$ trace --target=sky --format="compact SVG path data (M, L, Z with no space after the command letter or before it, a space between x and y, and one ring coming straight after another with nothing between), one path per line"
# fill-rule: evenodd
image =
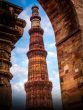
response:
M48 68L49 80L51 80L53 84L53 88L52 93L53 101L57 103L57 102L61 100L60 89L59 78L58 69L57 54L55 44L55 37L53 29L50 21L49 20L49 19L44 11L37 1L38 0L6 0L8 1L22 7L23 9L23 11L19 14L18 18L24 19L26 22L26 26L25 26L23 35L20 40L16 43L15 48L12 52L11 60L12 64L12 66L10 70L13 75L13 79L11 80L12 88L12 93L13 103L13 107L15 104L15 100L21 100L21 101L17 107L18 109L21 105L25 106L26 100L26 95L24 87L24 85L28 79L28 59L26 54L29 49L29 40L30 36L29 36L28 32L31 26L30 20L31 12L31 8L33 5L37 5L39 8L39 12L42 20L41 21L41 26L44 30L44 34L43 37L45 48L48 54L47 57L47 64Z

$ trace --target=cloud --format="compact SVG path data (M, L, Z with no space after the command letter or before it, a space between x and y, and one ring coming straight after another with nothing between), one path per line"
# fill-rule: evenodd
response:
M29 49L29 47L17 47L15 51L16 53L21 54L26 54Z
M26 94L24 86L24 83L27 81L25 80L23 81L18 82L20 83L16 83L12 84L12 91L13 105L13 110L16 110L20 108L24 110L26 103Z
M54 32L52 26L50 21L49 23L49 20L47 16L43 16L42 18L41 25L42 29L44 26L44 36L49 36L50 37L54 36Z
M52 71L51 75L52 74L51 77L49 78L51 82L52 80L53 88L52 88L52 98L53 98L54 107L56 109L57 104L61 108L61 91L60 91L59 73L57 71ZM58 104L59 104L59 105Z
M48 51L48 57L56 58L57 57L56 53L52 51Z
M12 92L13 102L13 106L16 106L16 101L18 101L17 107L20 107L22 103L23 108L24 107L26 102L25 98L26 100L26 95L24 85L27 81L28 71L27 67L23 67L19 64L14 64L11 69L11 72L13 75L14 76L11 82L12 86Z
M53 42L47 42L45 43L45 47L48 49L56 49L55 42L51 41Z
M11 62L14 63L16 62L16 59L15 54L12 50L11 57Z
M22 11L18 17L19 18L23 19L27 22L26 23L25 31L28 31L30 28L31 27L30 16L31 12L30 14L30 5L29 7Z
M24 96L25 91L24 90L24 86L23 82L24 82L25 84L26 80L23 81L22 83L22 81L18 83L14 83L12 86L12 87L14 91L14 92L23 94Z
M59 72L57 70L53 70L49 75L50 77L49 78L53 83L54 88L57 84L57 88L59 85Z
M51 48L55 48L55 42L54 42L50 44L49 47Z
M10 71L15 75L21 75L19 76L24 75L27 73L27 68L21 67L20 65L16 64L15 64L11 67Z

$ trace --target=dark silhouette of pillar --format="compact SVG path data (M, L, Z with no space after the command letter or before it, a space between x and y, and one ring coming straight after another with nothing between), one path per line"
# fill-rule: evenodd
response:
M22 20L17 18L18 14L21 13L22 9L22 8L12 4L6 1L0 0L0 110L11 110L12 104L12 93L10 81L12 78L13 77L11 73L10 72L10 67L12 66L10 60L11 56L11 52L13 49L16 42L21 38L23 31L23 29L25 25L25 21Z

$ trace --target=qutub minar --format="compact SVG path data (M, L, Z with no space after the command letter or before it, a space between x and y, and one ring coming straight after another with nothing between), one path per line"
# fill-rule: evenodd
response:
M46 59L47 53L44 47L43 37L43 33L44 33L43 29L42 29L40 24L41 18L39 15L38 9L40 9L36 6L33 6L32 9L32 15L30 19L31 23L31 29L29 31L30 37L30 41L29 50L27 54L29 60L28 69L28 80L26 84L25 83L26 97L26 110L35 110L33 109L42 110L53 110L52 95L51 93L52 89L52 83L49 81L48 74Z
M50 20L54 30L56 42L57 52L58 59L59 73L61 92L61 98L63 110L83 110L83 0L38 0L48 16ZM29 29L30 39L30 44L29 51L27 55L29 59L28 81L25 85L26 95L26 110L32 109L32 110L36 109L37 110L47 109L48 110L53 109L52 97L51 93L52 89L52 83L49 81L48 76L46 60L47 53L45 50L43 40L43 29L41 29L40 23L41 19L38 12L38 8L39 7L36 6L32 7L31 25L32 24L30 31ZM15 45L19 40L22 37L24 28L26 24L24 20L23 20L17 17L23 10L22 8L11 3L6 1L14 1L12 0L0 0L0 110L11 110L12 108L12 93L11 82L10 82L13 77L12 73L10 71L10 67L12 66L11 61L11 53L15 47ZM17 100L15 100L16 105L21 102L17 102ZM21 109L23 108L19 109L17 110L23 110ZM54 67L56 66L55 64Z

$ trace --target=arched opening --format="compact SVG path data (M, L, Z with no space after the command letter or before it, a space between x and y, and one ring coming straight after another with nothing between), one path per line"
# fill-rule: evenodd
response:
M25 9L24 10L19 16L20 18L25 20L27 23L26 27L25 28L23 37L20 39L16 45L16 48L13 50L12 57L15 57L15 58L12 58L13 65L11 69L12 74L13 72L14 77L12 81L13 97L13 102L17 101L16 100L16 98L19 103L19 105L15 105L17 104L15 102L14 105L17 106L17 108L19 108L22 102L24 104L23 106L25 107L26 100L25 100L26 98L25 91L23 87L24 87L24 84L27 80L27 76L28 72L27 74L28 66L28 61L27 61L28 59L26 55L26 54L28 50L29 42L29 38L30 36L28 35L28 31L30 27L30 19L29 21L31 14L31 7L35 4L32 4ZM44 34L43 36L45 47L48 53L47 58L48 70L49 78L52 82L53 84L53 88L52 92L53 96L53 100L55 99L56 103L59 103L60 108L61 106L61 102L60 85L58 71L57 55L55 45L54 31L53 30L50 22L47 16L46 15L46 14L39 4L36 5L39 7L41 19L42 19L41 22L42 26L41 26L44 30ZM22 60L24 60L20 62L20 58ZM19 56L19 58L17 57L16 59L16 55L17 56ZM54 104L55 108L57 107ZM53 66L56 65L56 67ZM21 102L18 101L21 100ZM19 65L19 61L20 63ZM24 67L24 71L23 69ZM24 80L23 78L24 76ZM19 75L16 75L17 74Z
M80 2L78 1L77 3L72 0L73 2L72 4L71 0L49 0L47 1L43 0L39 0L40 3L44 9L50 19L51 22L54 29L55 34L56 38L57 53L58 57L59 71L60 80L61 84L61 89L63 105L66 109L71 106L71 108L75 107L77 107L72 105L77 105L78 108L83 105L82 103L82 99L83 95L82 90L83 86L82 85L82 81L80 81L83 77L82 75L83 71L83 65L82 61L83 57L83 49L82 30L83 25L80 26L80 21L82 21L83 20L78 20L78 18L80 19L81 17L78 17L77 19L78 10L77 8L80 6L76 7L78 3L81 5L82 2L80 0ZM75 9L76 8L76 11Z

